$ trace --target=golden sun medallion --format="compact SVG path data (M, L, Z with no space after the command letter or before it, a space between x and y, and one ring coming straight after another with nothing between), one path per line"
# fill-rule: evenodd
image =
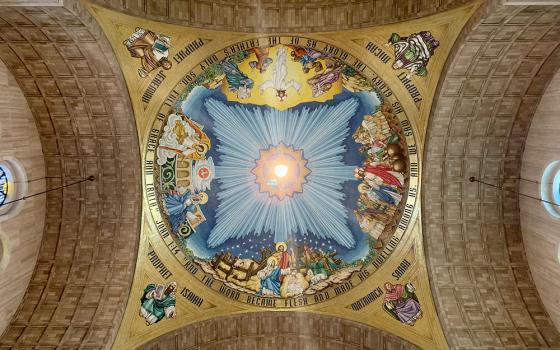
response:
M256 166L252 169L252 173L256 176L256 182L259 187L259 192L266 193L271 197L276 196L279 200L283 200L287 196L292 197L294 193L298 193L302 192L304 183L306 183L306 176L311 172L306 166L307 160L303 158L303 150L297 150L290 146L286 146L281 143L275 146L272 146L268 149L260 150L260 157L256 161Z

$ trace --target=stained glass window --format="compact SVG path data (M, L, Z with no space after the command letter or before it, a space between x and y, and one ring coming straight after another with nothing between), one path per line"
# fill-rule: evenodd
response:
M0 167L0 205L4 204L7 198L8 192L8 176L4 168Z
M553 217L560 219L560 161L553 161L545 168L541 182L541 198L546 201L548 201L543 203L545 208L549 213Z
M560 203L560 171L558 171L555 175L553 180L552 183L552 194L553 192L552 199L553 197L555 203Z

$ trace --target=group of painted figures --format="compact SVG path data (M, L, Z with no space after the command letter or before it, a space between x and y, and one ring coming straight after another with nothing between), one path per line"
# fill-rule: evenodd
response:
M361 124L356 130L353 135L354 140L361 145L359 150L366 158L362 166L355 169L354 174L361 182L358 186L359 196L357 207L354 212L363 232L367 233L379 242L388 238L385 229L392 221L399 205L402 200L405 182L405 176L407 167L405 151L405 146L400 136L398 123L391 113L391 108L383 104L378 111L370 115L365 115Z
M299 94L304 82L310 87L312 96L316 98L326 93L340 80L345 88L351 91L373 91L373 86L349 66L327 54L310 48L288 45L277 47L273 58L269 47L253 48L225 59L203 74L197 84L212 89L223 84L240 99L250 98L256 83L238 67L246 59L250 68L260 75L272 70L269 78L256 87L261 95L271 89L280 103L293 93ZM354 176L361 181L358 186L359 196L355 215L362 230L379 242L379 249L392 232L386 228L392 224L404 194L406 178L406 146L402 140L398 122L387 105L383 104L378 110L365 116L353 136L365 158L363 165L355 169ZM180 167L186 170L188 180L175 179L170 186L161 186L164 208L172 232L179 235L186 230L190 235L205 219L201 206L208 202L207 191L214 176L214 165L211 157L205 155L211 148L211 143L202 126L187 116L178 112L168 117L156 152L158 165L163 169L169 165L175 173ZM232 265L257 264L250 277L242 284L232 276L222 279L253 290L259 296L288 298L300 296L313 286L326 280L347 266L344 262L336 258L336 251L324 251L306 246L289 248L289 242L277 242L274 251L263 255L262 260L249 262L238 259ZM427 62L439 44L428 32L419 32L403 38L394 33L389 40L395 51L394 69L407 69L414 74L425 77ZM171 69L171 64L168 60L170 41L169 37L138 28L125 43L133 57L141 57L142 65L138 75L144 77L156 68ZM404 324L412 325L423 316L413 283L404 284L385 283L383 309ZM166 318L175 318L176 282L147 285L140 301L140 313L148 326ZM304 74L313 73L303 82L288 77L288 60L299 63Z
M338 81L345 66L339 60L331 60L330 55L308 48L290 45L279 47L274 58L270 57L270 48L266 47L254 48L246 51L235 57L229 57L220 62L227 81L229 90L235 93L239 99L250 98L254 85L254 81L240 69L238 63L247 59L252 52L257 59L249 61L249 66L263 75L272 66L272 76L257 87L261 94L270 89L274 90L277 100L284 101L288 96L288 91L292 89L298 94L301 88L301 83L293 79L288 78L288 52L291 60L300 64L303 72L307 74L312 70L315 74L305 81L311 87L313 97L318 97L330 90L334 83Z
M139 314L148 326L156 323L165 318L174 318L176 314L176 304L177 282L172 282L165 284L147 284L140 300ZM412 327L417 320L422 318L423 314L418 298L415 293L415 286L410 282L405 285L399 284L392 284L388 282L384 284L385 296L383 303L384 310L397 320ZM269 259L277 264L262 271L261 276L264 282L262 295L268 296L272 293L280 292L280 289L286 290L290 293L298 293L302 287L297 281L301 279L296 273L292 271L287 274L281 272L289 268L289 253L281 248ZM279 247L286 247L282 243ZM279 267L285 265L284 270Z
M405 180L404 172L407 167L404 151L405 146L399 135L398 123L389 122L392 115L388 106L382 105L378 111L370 115L365 115L362 122L353 135L354 140L361 145L360 150L366 159L363 165L355 170L355 176L362 181L358 186L359 198L355 214L362 230L380 242L391 233L384 229L392 220L403 195ZM196 227L206 220L201 207L208 202L207 191L214 176L214 165L211 157L206 158L206 154L211 147L210 139L203 130L203 126L178 111L168 117L156 151L157 163L162 168L161 175L165 173L164 167L172 164L170 173L177 173L168 186L162 186L163 204L171 230L176 235L185 237L193 233ZM301 294L311 286L327 278L342 267L342 262L334 258L336 252L316 251L304 246L299 257L288 253L287 246L279 243L278 252L260 262L260 269L254 272L252 289L256 294L283 297L288 297ZM244 55L245 59L255 57L248 65L262 73L273 65L273 75L258 88L262 91L271 88L276 89L276 96L281 100L286 97L288 89L300 90L299 82L287 79L286 62L288 50L283 46L276 51L276 62L269 57L269 48L250 49L254 56ZM290 46L290 58L300 63L303 71L318 73L307 81L314 86L313 92L326 91L339 77L343 64L338 61L326 59L326 55L310 49ZM241 95L248 94L254 82L240 71L235 62L238 58L225 60L221 63L229 89L235 89ZM344 75L344 86L361 86L360 90L372 90L361 81L362 77L347 70ZM178 173L180 168L186 169L188 180L180 180ZM232 281L245 288L247 283L240 285L238 280Z
M406 69L412 74L423 77L427 76L427 65L435 50L439 47L439 43L429 31L423 31L407 36L401 36L396 33L392 33L388 41L388 45L393 45L395 60L392 66L395 70ZM171 38L167 35L155 33L139 26L123 43L132 57L140 59L141 66L138 70L138 75L142 78L147 77L151 72L161 68L167 70L171 69L172 64L168 57L171 46ZM328 60L329 55L312 49L298 46L288 45L291 51L290 56L293 61L301 64L304 74L314 70L315 75L307 80L313 91L313 96L317 97L329 90L332 84L339 79L344 66L338 62ZM262 84L258 89L262 92L269 88L275 89L278 99L282 101L287 97L287 89L292 88L299 92L301 84L293 80L287 81L287 69L286 64L287 54L285 48L278 50L275 61L269 55L269 48L253 48L245 53L255 53L256 60L249 62L250 67L264 73L274 63L274 71L272 79ZM227 77L230 89L238 94L239 99L250 97L254 82L238 68L237 62L228 58L221 63L222 68ZM324 66L320 59L326 59L328 63Z
M173 233L179 234L183 226L188 225L188 232L192 232L194 228L206 220L200 207L208 202L208 196L205 190L209 188L214 175L214 165L211 157L206 158L206 152L211 148L210 138L202 131L203 127L183 114L177 113L169 116L158 145L156 153L157 157L156 161L158 165L164 166L171 161L175 163L175 173L182 163L186 169L188 180L180 181L175 178L175 183L168 187L163 195L167 216Z
M260 296L289 298L299 296L303 294L314 294L318 284L339 272L345 263L336 257L336 251L313 248L306 244L296 245L290 241L288 242L276 242L274 250L264 246L260 249L261 255L260 259L237 258L229 252L222 252L215 255L210 264L217 278L241 289Z
M265 267L257 272L256 276L260 282L257 294L264 296L285 297L283 298L298 296L304 293L308 287L328 278L333 272L340 268L342 261L336 258L336 251L332 252L314 249L304 245L302 249L298 249L299 256L297 256L293 249L288 250L288 245L284 242L278 242L276 245L276 252L267 258Z

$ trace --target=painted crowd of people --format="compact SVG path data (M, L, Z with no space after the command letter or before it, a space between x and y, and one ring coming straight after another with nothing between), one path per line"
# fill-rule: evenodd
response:
M392 220L399 205L402 200L405 183L405 173L407 166L404 150L397 128L390 125L387 119L390 111L388 107L382 106L380 110L370 115L365 115L362 122L353 135L354 141L360 144L360 152L367 158L362 165L354 170L355 177L361 181L358 187L359 197L355 214L362 230L377 240L384 240L383 235L385 228Z
M293 249L288 250L288 245L284 242L278 242L276 245L276 250L267 260L266 266L256 274L260 281L260 289L256 294L266 296L273 296L290 297L301 295L308 287L328 278L335 270L339 268L342 262L335 258L336 252L327 252L309 247L304 245L298 260Z
M271 77L257 87L262 95L267 89L273 89L278 100L283 101L287 98L290 90L300 93L301 87L301 82L290 78L287 63L289 59L300 64L304 74L314 72L312 76L305 81L311 89L313 98L319 97L331 89L334 83L339 80L346 65L326 54L309 48L291 45L278 47L274 58L272 58L268 47L250 49L240 56L226 58L220 64L228 85L228 89L236 94L238 98L243 99L251 97L252 91L255 86L254 80L250 78L248 74L240 69L239 64L253 54L255 58L248 62L251 69L263 74L272 69Z
M204 190L210 188L210 183L214 175L214 167L212 158L206 158L206 154L211 146L210 138L202 130L202 126L198 124L183 114L176 113L169 116L156 150L156 161L158 165L165 166L170 160L187 164L191 178L186 184L179 184L175 178L173 186L163 193L164 206L172 232L177 234L183 225L187 223L191 229L202 223L205 219L200 207L208 202L208 195Z
M242 283L234 278L230 278L226 280L240 286L253 289L256 294L262 296L287 298L301 295L309 288L327 279L344 265L342 261L336 257L337 252L313 248L305 244L294 249L289 247L287 242L276 242L274 251L262 249L263 256L260 263L249 259L236 259L233 268L239 268L245 265L260 264L259 268L248 283Z

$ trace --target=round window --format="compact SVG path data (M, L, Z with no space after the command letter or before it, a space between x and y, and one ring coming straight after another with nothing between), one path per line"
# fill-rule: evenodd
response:
M553 218L560 219L560 161L553 161L546 167L543 173L541 184L541 198L546 201L543 204L545 208Z
M0 167L0 205L4 205L7 199L8 195L9 187L8 174L7 174L5 169L1 166Z
M25 170L21 163L14 158L10 157L6 158L0 159L0 222L8 219L16 215L22 207L24 201L12 202L20 198L21 198L27 194L27 178Z

